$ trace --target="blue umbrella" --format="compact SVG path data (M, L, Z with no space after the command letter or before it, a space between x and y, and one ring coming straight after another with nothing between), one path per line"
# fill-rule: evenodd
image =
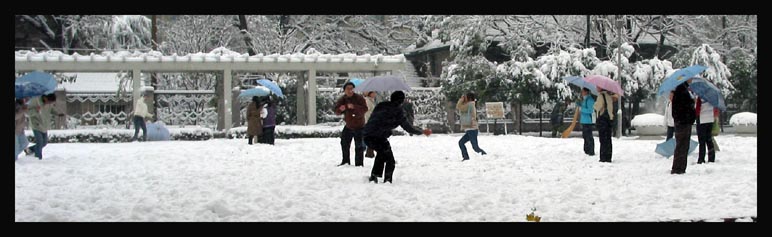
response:
M669 157L674 155L674 154L676 143L675 139L672 139L672 138L662 143L657 144L655 151L657 153L665 157ZM692 153L698 145L699 145L697 141L690 139L689 149L687 153L688 154Z
M664 80L658 90L658 95L661 96L665 95L672 91L679 85L689 79L699 74L704 71L707 67L699 65L693 65L676 71L672 74L666 78Z
M284 97L280 87L274 82L270 80L266 79L261 79L256 82L268 88L272 92L278 96L283 97Z
M161 141L170 140L170 133L163 123L159 122L155 122L153 123L149 123L146 125L147 133L147 140L150 141Z
M356 86L354 87L358 87L363 81L364 83L364 80L359 78L353 78L348 81L351 82Z
M270 90L267 88L262 86L258 86L250 89L244 90L240 93L238 97L243 97L250 98L254 96L258 96L258 97L262 96L266 96L270 94Z
M564 77L563 80L565 80L572 84L573 84L581 88L588 88L592 94L597 95L598 95L598 93L595 85L591 83L588 82L581 77L577 76L570 76L568 77Z
M16 79L15 84L15 98L21 98L37 96L54 93L57 84L56 80L52 74L47 73L39 71L34 71L20 77Z
M689 85L689 89L698 96L706 101L715 107L722 111L726 111L726 105L723 97L720 91L716 86L705 80L701 78L693 78L692 82Z

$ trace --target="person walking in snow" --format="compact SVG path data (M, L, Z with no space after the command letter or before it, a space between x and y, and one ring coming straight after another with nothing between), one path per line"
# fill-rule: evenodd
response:
M30 127L32 130L34 135L35 145L31 146L24 151L27 154L34 152L35 157L42 160L42 149L47 145L48 141L47 133L51 126L52 116L52 104L57 100L55 94L49 94L38 97L31 98L28 107L28 114L30 121Z
M26 118L25 114L28 112L28 108L25 102L24 98L15 100L15 154L15 160L18 159L19 154L26 149L29 143L24 132L24 128L26 127Z
M247 108L247 134L248 144L251 145L253 144L253 139L257 136L258 143L263 132L263 118L262 114L263 106L259 97L253 96L250 103Z
M464 130L464 135L457 141L463 157L462 161L470 160L465 145L466 142L471 141L473 150L484 155L488 154L484 150L479 147L477 138L479 131L478 123L476 114L475 99L475 93L469 92L466 94L461 96L458 101L456 107L461 117L460 125L462 130Z
M363 165L365 146L363 140L362 129L365 124L365 114L367 110L367 105L364 97L354 92L355 85L351 82L344 83L344 95L337 100L334 106L334 111L336 115L344 114L345 125L341 133L342 162L337 166L350 165L350 147L352 138L354 139L355 145L355 166L365 166Z
M583 146L584 150L584 153L591 156L595 156L594 147L594 140L592 132L595 121L593 121L593 115L594 111L593 108L595 101L588 88L582 88L581 93L583 99L581 100L580 105L580 114L581 112L580 122L582 126L582 135L584 142Z
M133 123L135 127L135 131L134 135L130 141L136 141L138 138L139 130L142 130L143 137L141 141L147 141L147 134L146 119L152 118L153 114L148 111L147 105L145 101L150 99L150 95L143 92L142 97L138 99L133 112Z
M422 131L409 123L402 107L406 95L401 91L394 91L390 97L390 101L379 102L374 109L369 120L363 129L364 141L368 147L372 147L377 153L370 176L369 181L377 183L377 178L384 177L383 181L392 183L393 175L395 168L395 164L394 155L388 139L392 134L392 129L400 126L408 133L417 135L423 133ZM428 135L432 130L424 129L423 134ZM385 174L384 171L384 164L385 166Z

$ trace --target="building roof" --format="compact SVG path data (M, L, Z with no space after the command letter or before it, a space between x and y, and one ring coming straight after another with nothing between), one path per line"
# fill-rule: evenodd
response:
M64 88L67 92L80 93L96 93L117 92L120 84L120 78L118 77L118 73L64 73L64 75L71 76L75 75L76 77L75 82L64 82L58 85L58 88ZM125 83L124 87L125 91L132 91L131 82ZM144 80L139 84L144 85Z

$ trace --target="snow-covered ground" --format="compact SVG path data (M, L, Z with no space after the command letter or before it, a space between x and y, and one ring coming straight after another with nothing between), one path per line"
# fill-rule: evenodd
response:
M542 222L651 221L692 220L721 221L721 218L758 216L757 137L723 135L716 137L721 149L714 163L696 165L697 152L690 154L686 175L670 175L672 160L654 154L655 145L665 139L649 140L632 137L613 138L613 163L599 163L597 157L583 155L581 137L562 139L512 135L502 136L480 135L478 144L489 153L486 157L475 153L467 143L472 160L462 163L457 141L462 134L436 134L431 136L400 136L390 138L397 162L393 184L366 182L374 159L365 158L365 167L336 167L342 158L338 138L276 140L276 145L247 145L245 139L214 139L206 141L180 141L117 143L66 143L50 144L45 148L43 161L26 155L15 163L15 221L335 221L467 221L524 222L533 208ZM595 136L596 154L600 146Z

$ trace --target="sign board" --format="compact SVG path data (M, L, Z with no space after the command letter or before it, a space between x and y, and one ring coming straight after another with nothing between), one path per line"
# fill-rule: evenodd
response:
M485 104L486 110L486 114L487 118L494 119L503 119L504 117L504 109L503 102L486 102Z

